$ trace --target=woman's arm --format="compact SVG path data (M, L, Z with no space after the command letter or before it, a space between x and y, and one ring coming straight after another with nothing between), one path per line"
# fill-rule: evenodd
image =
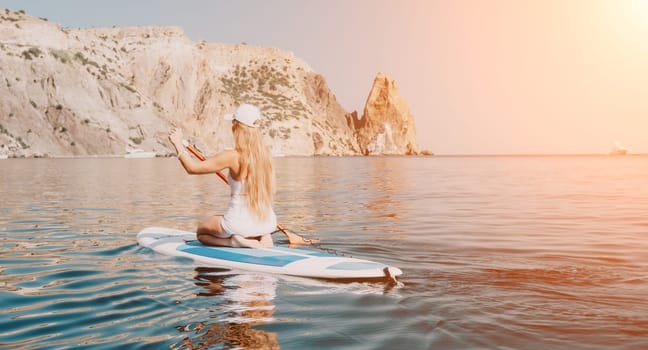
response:
M199 161L191 157L183 146L182 144L183 134L179 128L174 128L169 135L169 139L176 150L179 160L188 174L202 174L213 173L224 169L233 167L237 164L238 154L235 150L229 150L221 152L214 156L203 161Z

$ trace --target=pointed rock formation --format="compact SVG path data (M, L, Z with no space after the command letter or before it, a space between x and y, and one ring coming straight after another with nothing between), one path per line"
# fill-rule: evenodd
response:
M413 155L418 154L419 150L416 138L416 132L414 119L404 99L399 95L397 86L395 81L390 79L385 73L379 72L376 77L366 102L363 115L361 119L351 115L347 115L347 121L353 123L361 153L365 155Z

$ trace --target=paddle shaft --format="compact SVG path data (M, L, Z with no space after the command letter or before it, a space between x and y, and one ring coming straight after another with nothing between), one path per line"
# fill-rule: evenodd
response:
M189 151L190 152L200 160L203 161L207 159L197 150L192 146L189 144L187 144L186 147ZM216 175L218 175L226 184L230 184L229 183L227 179L220 171L216 171Z
M190 152L200 160L203 161L207 159L196 149L188 143L185 145L188 151ZM230 184L229 183L227 179L220 171L216 171L216 175L218 175L226 184ZM286 229L281 225L277 223L277 229L281 231L285 234L287 235Z

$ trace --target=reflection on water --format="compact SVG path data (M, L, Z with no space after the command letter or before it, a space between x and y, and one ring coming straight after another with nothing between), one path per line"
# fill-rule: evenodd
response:
M147 225L193 230L202 218L225 211L229 189L214 176L187 177L175 159L13 159L0 161L0 348L207 348L484 349L648 349L648 208L648 157L432 157L276 158L278 176L277 213L285 227L321 240L320 247L342 254L384 262L402 268L404 287L367 283L341 283L200 267L185 259L160 255L136 245L135 234Z
M191 349L209 347L216 344L228 347L239 347L247 349L280 349L276 333L254 328L256 326L270 323L274 321L273 317L275 308L273 303L276 293L277 278L269 275L257 274L247 274L231 275L227 270L210 268L196 268L196 285L205 289L196 295L203 297L220 297L203 300L208 309L210 301L216 301L211 318L217 321L205 321L176 327L180 331L193 334L172 347Z

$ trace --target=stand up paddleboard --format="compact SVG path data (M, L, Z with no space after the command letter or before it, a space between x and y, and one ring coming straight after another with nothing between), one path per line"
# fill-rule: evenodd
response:
M197 241L195 233L173 229L156 227L149 227L138 233L137 238L139 245L146 247L164 255L187 257L204 266L212 266L314 278L333 279L364 279L395 278L403 273L400 269L380 263L367 260L338 256L324 252L283 247L262 248L256 249L206 246Z

